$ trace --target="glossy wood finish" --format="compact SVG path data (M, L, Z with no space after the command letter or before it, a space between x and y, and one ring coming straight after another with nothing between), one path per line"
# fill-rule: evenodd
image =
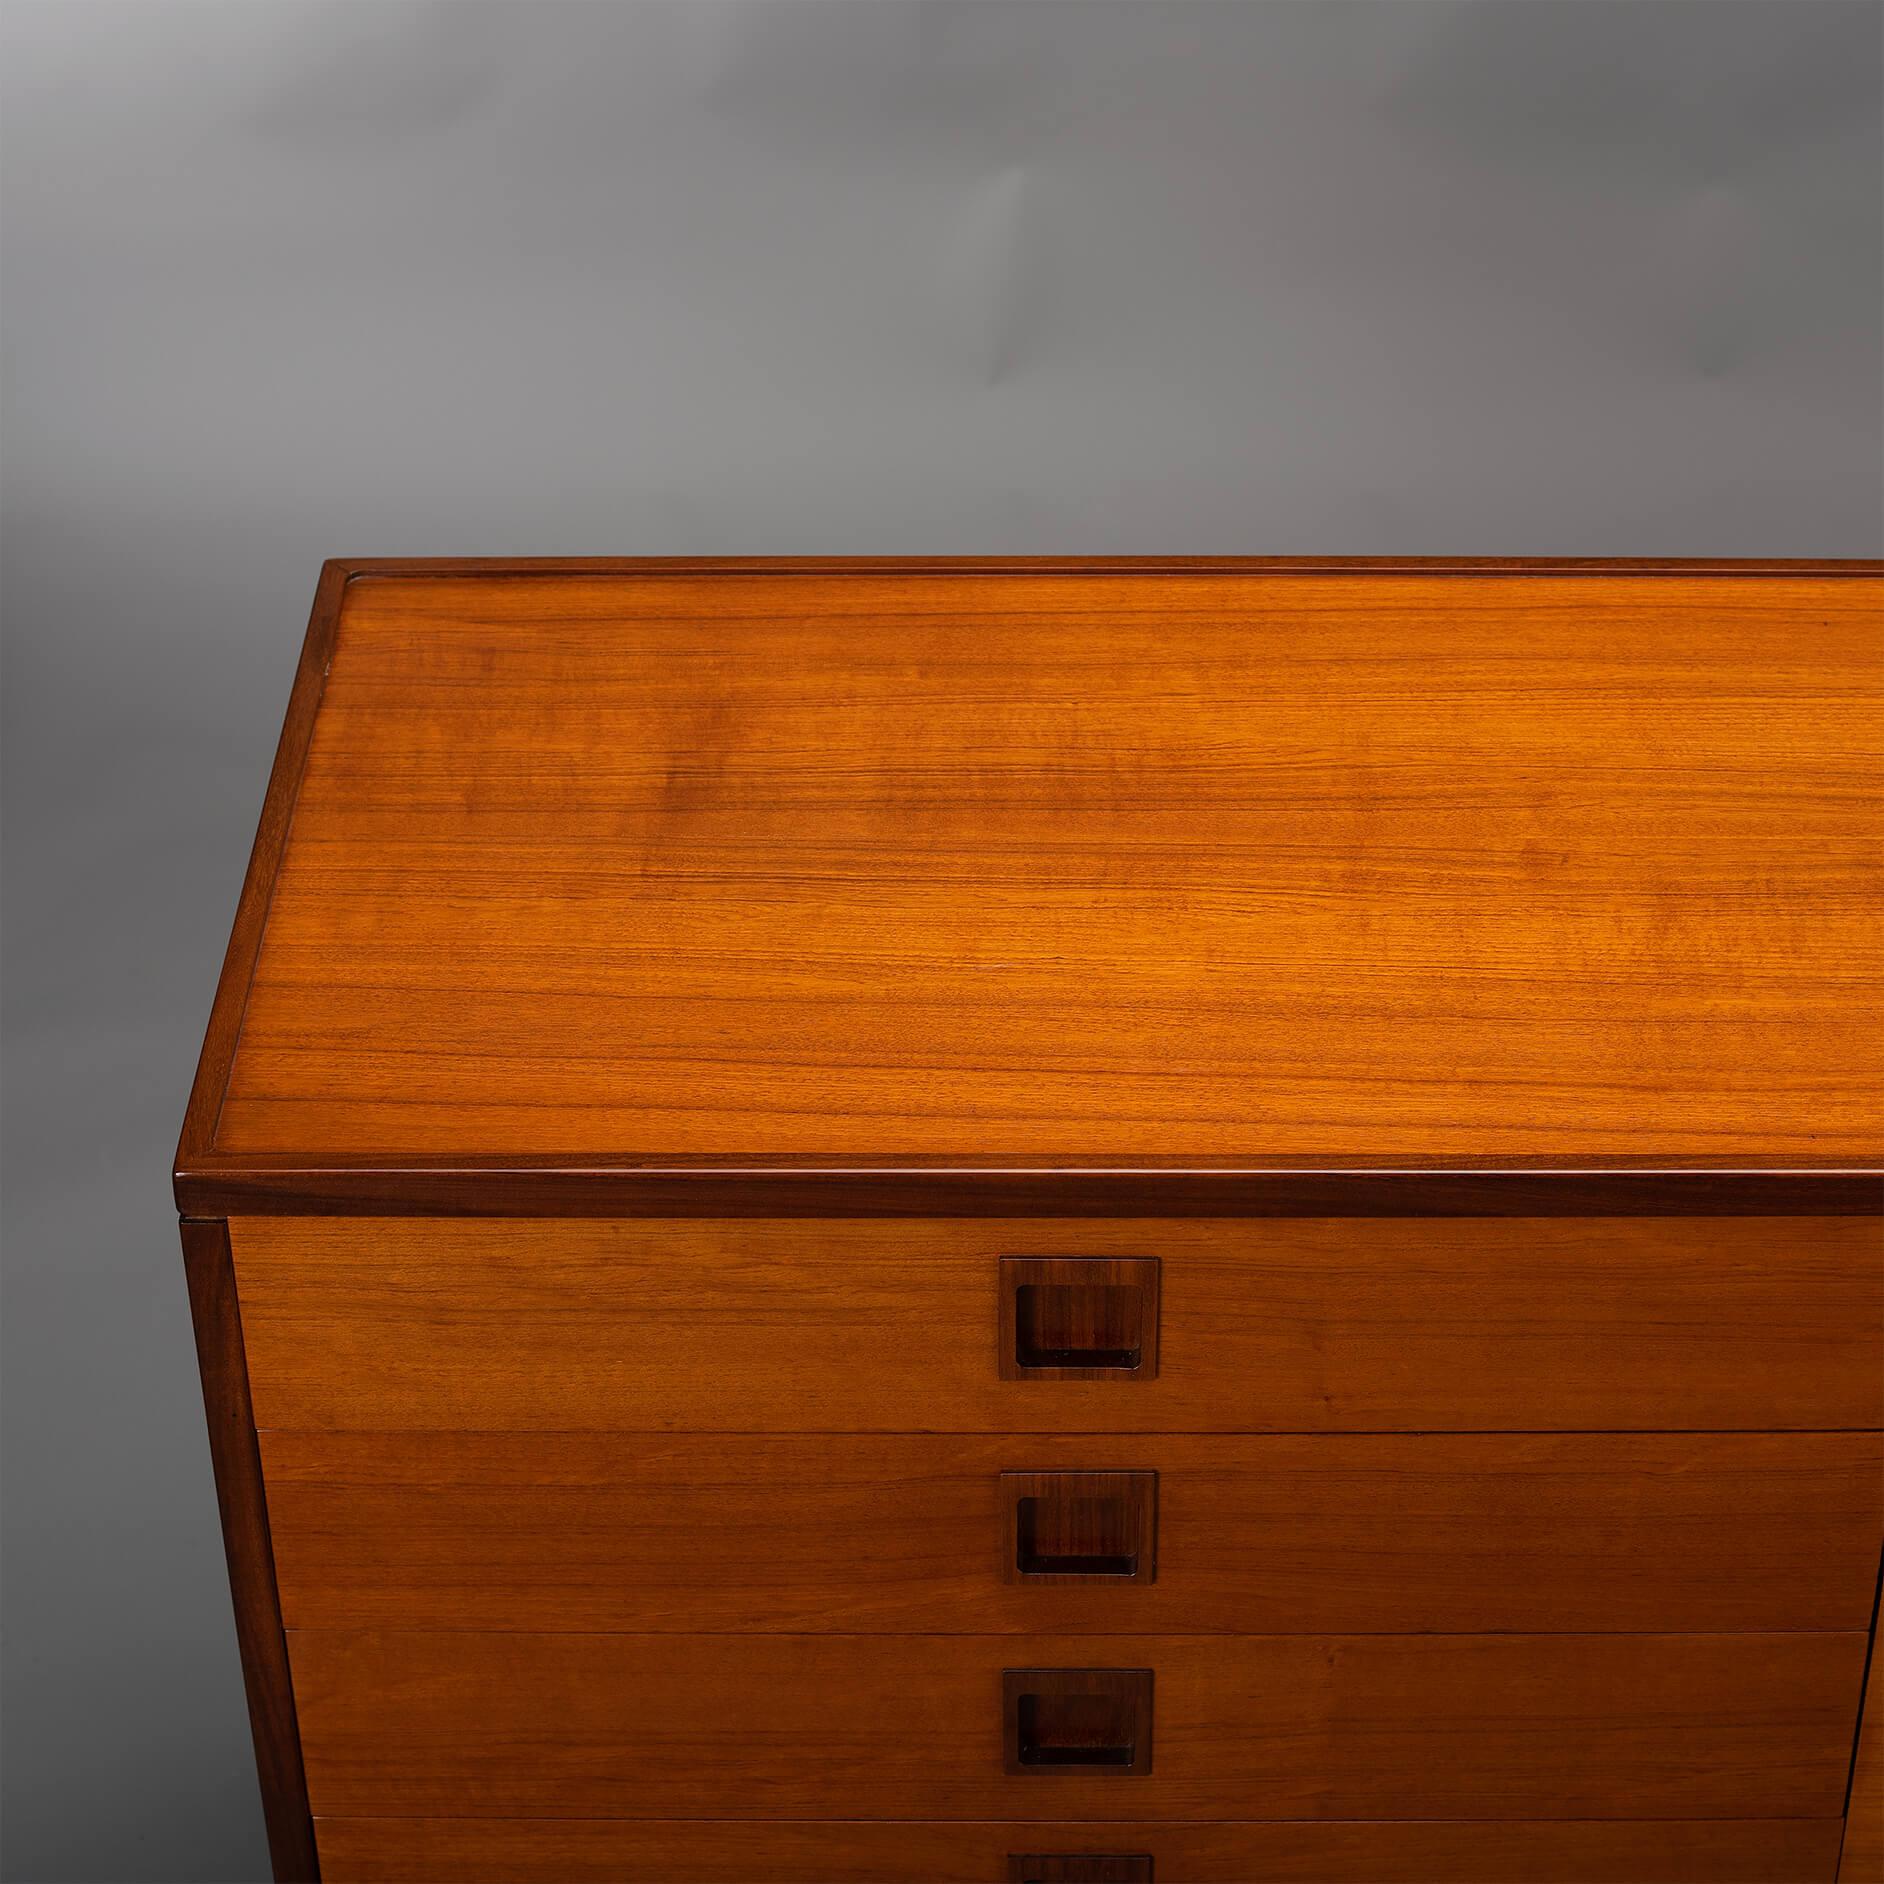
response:
M1839 1884L1884 1884L1884 1658L1873 1646L1852 1779L1839 1875Z
M186 1220L181 1226L184 1259L236 1627L272 1865L277 1884L317 1884L318 1871L272 1555L264 1483L251 1412L241 1325L225 1223Z
M1113 1824L1056 1835L1050 1850L1145 1850L1155 1858L1155 1884L1519 1884L1830 1884L1837 1863L1838 1820L1698 1822L1398 1822L1175 1825ZM1008 1853L1043 1848L1040 1828L989 1823L770 1823L322 1818L317 1825L327 1884L758 1884L1008 1884Z
M1875 1435L1517 1436L884 1436L268 1433L262 1439L285 1615L293 1626L602 1631L1261 1633L1868 1629L1880 1542L1884 1441ZM1111 1466L1149 1468L1160 1474L1156 1581L1012 1580L1011 1504L1047 1472ZM1005 1483L1001 1473L1023 1459L1037 1470Z
M1866 1219L967 1221L629 1222L291 1218L235 1220L231 1229L260 1424L274 1427L761 1431L1769 1429L1884 1426L1884 1269L1877 1224ZM996 1363L998 1257L1077 1253L1163 1257L1160 1373L1155 1380L1001 1380Z
M313 1807L327 1815L796 1818L842 1815L1059 1821L1263 1818L1834 1817L1843 1806L1865 1646L1864 1635L1265 1637L1027 1637L1025 1665L1046 1668L1138 1667L1156 1670L1156 1766L1146 1777L1010 1776L1002 1772L1002 1671L1018 1663L1012 1638L457 1634L289 1631Z
M1874 984L1876 860L1865 803L1877 571L1037 565L352 573L213 1140L188 1144L183 1164L206 1180L258 1159L289 1173L395 1157L568 1158L693 1162L832 1157L882 1168L969 1157L990 1165L1802 1167L1867 1164L1880 1150L1851 1010Z

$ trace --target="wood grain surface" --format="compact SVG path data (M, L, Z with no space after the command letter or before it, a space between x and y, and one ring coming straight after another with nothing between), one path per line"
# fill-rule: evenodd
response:
M1838 1874L1839 1884L1884 1884L1884 1659L1874 1644L1867 1681L1862 1722L1853 1769L1841 1863Z
M1875 1435L1513 1436L843 1436L267 1432L262 1446L284 1614L291 1626L604 1631L1257 1633L1861 1630L1869 1626L1884 1519L1884 1440ZM1002 1471L1022 1465L1043 1473L1120 1468L1158 1473L1156 1580L1013 1580Z
M1877 1162L1881 1140L1860 1009L1877 992L1880 906L1876 815L1880 581L1875 572L1387 567L829 566L352 574L208 1153L294 1160L492 1155L1083 1164L1171 1159L1250 1165L1826 1167Z
M258 1423L263 1427L789 1431L1768 1429L1884 1426L1884 1251L1873 1219L1773 1219L720 1222L255 1218L231 1224ZM996 1272L1002 1254L1161 1256L1160 1371L1154 1380L1000 1379Z
M1677 1636L1076 1637L546 1634L289 1631L312 1808L323 1815L776 1818L850 1816L1054 1821L1392 1817L1469 1818L1827 1817L1843 1808L1866 1643L1862 1633ZM1002 1673L1009 1668L1148 1668L1155 1672L1155 1767L1149 1775L1002 1772Z
M317 1821L324 1884L756 1884L1007 1884L1009 1852L1143 1850L1155 1857L1155 1884L1601 1884L1830 1884L1837 1861L1838 1820L1467 1822L1349 1822L1191 1825L1127 1823L1056 1833L1049 1827L978 1822L717 1822L510 1819L324 1818Z

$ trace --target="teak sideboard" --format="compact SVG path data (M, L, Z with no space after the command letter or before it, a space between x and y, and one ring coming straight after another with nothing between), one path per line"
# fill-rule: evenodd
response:
M1884 1294L1878 1032L1884 567L1873 563L1047 560L333 562L322 577L183 1133L175 1188L275 1876L340 1884L1597 1884L1884 1878L1884 1703L1872 1654L1884 1533Z

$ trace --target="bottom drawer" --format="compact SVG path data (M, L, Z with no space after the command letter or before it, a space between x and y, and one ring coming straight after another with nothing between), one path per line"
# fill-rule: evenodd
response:
M1112 1824L1082 1832L1042 1826L981 1823L708 1823L577 1820L328 1818L316 1821L323 1884L756 1884L1016 1884L1017 1879L1092 1884L1145 1875L1146 1866L1078 1867L1066 1859L1096 1853L1150 1860L1152 1884L1397 1884L1440 1879L1463 1884L1832 1884L1838 1861L1840 1821L1384 1823L1154 1825ZM1059 1865L1018 1865L1023 1856L1058 1857Z
M1676 1636L914 1637L609 1635L297 1630L288 1633L310 1800L317 1816L964 1819L989 1821L1837 1817L1843 1810L1866 1642L1860 1633ZM1050 1670L1121 1670L1102 1698L1035 1701L1031 1769L1018 1689L1051 1695Z

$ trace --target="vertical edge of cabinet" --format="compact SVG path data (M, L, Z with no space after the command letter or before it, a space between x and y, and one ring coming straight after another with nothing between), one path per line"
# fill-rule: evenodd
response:
M1853 1764L1848 1789L1838 1884L1884 1884L1884 1671L1884 1657L1879 1657L1879 1623L1884 1620L1884 1565L1880 1565L1879 1596L1874 1605L1871 1636L1854 1740Z
M192 1214L181 1187L181 1171L211 1153L273 892L335 642L344 590L353 573L352 564L330 560L323 565L306 631L188 1102L176 1154L179 1211Z
M276 1884L318 1884L319 1872L272 1552L258 1442L254 1426L227 1223L185 1219L180 1226L216 1488L271 1860Z

